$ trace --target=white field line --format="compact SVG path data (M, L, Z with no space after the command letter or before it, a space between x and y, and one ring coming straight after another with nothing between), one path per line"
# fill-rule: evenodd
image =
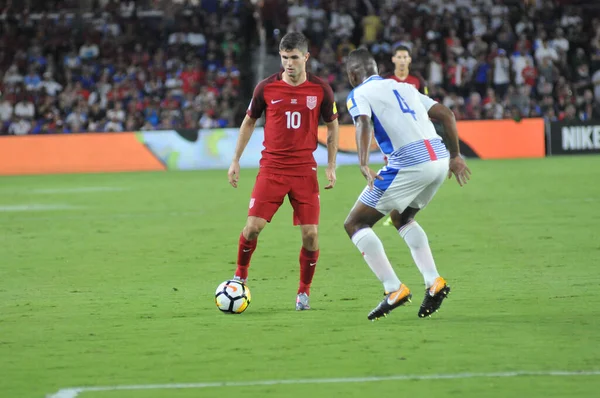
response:
M75 206L67 204L18 204L14 205L0 205L0 212L18 212L39 211L62 210L69 210L82 209L83 207L79 206Z
M30 215L20 217L21 220L29 221L68 220L82 220L99 219L103 220L122 219L153 218L166 217L179 217L202 216L206 213L198 209L198 211L164 211L142 212L130 212L96 213L79 213L75 215L62 213L55 213L44 215ZM57 209L55 210L88 210L88 208L80 206L76 207L72 206L73 207ZM4 206L0 206L0 214L4 212L14 212L18 210L9 210L2 209ZM47 209L35 209L38 210L49 210Z
M402 375L342 378L270 380L238 382L218 382L196 383L168 384L131 385L111 386L85 387L64 388L53 394L47 395L46 398L77 398L80 394L90 392L122 391L129 390L151 390L174 389L195 389L229 387L241 387L310 384L362 383L367 382L420 380L436 380L482 378L504 378L522 376L547 376L551 377L574 376L600 376L600 370L582 371L520 371L485 373L434 374L430 375Z
M101 186L91 186L89 187L83 187L61 188L37 189L31 190L31 193L38 194L59 194L82 193L110 192L117 192L126 190L126 188L119 187Z

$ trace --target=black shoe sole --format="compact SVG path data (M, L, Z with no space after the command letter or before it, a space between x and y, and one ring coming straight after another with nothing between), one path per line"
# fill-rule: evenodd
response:
M448 296L451 290L449 286L447 285L439 291L435 296L431 297L426 292L426 296L420 308L418 313L418 317L423 318L430 317L439 310L443 302ZM429 305L425 309L424 306L427 301L430 301Z

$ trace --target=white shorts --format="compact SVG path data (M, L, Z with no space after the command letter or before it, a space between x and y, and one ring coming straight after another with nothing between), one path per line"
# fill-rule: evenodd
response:
M422 209L430 202L446 178L449 168L449 158L445 157L434 161L430 161L398 170L385 167L379 171L378 175L382 176L384 180L375 180L373 191L366 187L357 200L368 206L374 208L383 214L387 214L394 210L402 212L408 207Z

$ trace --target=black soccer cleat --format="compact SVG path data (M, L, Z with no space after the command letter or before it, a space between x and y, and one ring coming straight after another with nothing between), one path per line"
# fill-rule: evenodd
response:
M448 297L451 289L446 283L446 281L441 277L437 277L433 285L429 288L425 290L425 296L419 310L418 315L420 318L431 317L432 314L438 311L441 306L444 299Z
M394 309L408 302L411 302L412 295L409 289L402 283L399 290L387 294L383 301L374 309L368 314L368 320L373 321L385 316Z

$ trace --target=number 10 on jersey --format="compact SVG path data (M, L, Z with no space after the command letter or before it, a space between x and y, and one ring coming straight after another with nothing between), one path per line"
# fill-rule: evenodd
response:
M300 127L301 123L301 113L296 111L292 112L293 111L286 111L285 113L287 120L287 128L290 129L297 129Z

